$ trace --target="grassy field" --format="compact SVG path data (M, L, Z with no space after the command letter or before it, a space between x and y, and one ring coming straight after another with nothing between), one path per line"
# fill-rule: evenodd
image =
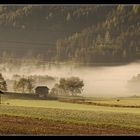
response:
M98 103L104 103L102 104L106 103L104 104L118 105L134 106L140 106L140 98L130 98L126 97L128 98L120 97L122 98L108 98L104 99L106 98L102 99L99 99L99 98L95 100L91 101L93 102ZM116 100L120 99L119 100L119 101Z
M25 134L23 133L34 134L88 134L99 134L97 135L104 134L135 134L140 135L140 108L133 108L113 107L101 106L81 104L71 103L67 103L58 101L44 100L22 99L10 99L3 97L2 103L0 106L0 116L1 116L0 120L3 125L0 125L0 133L4 135L4 128L5 130L5 134L11 133L19 134ZM117 104L122 103L128 105L140 105L140 98L122 98ZM116 103L116 101L113 97L109 99L96 99L96 102L104 102L110 104ZM15 121L6 122L5 121L5 117L10 118ZM30 123L33 124L27 127L22 128L22 123L29 125ZM33 125L37 121L39 125L36 126L35 131ZM23 121L17 121L21 118L13 118L18 116L21 117ZM31 131L27 130L28 127L32 127ZM25 120L31 122L29 123L25 123L24 119ZM14 127L18 126L14 129L12 128L14 122ZM46 125L42 125L42 120ZM48 120L50 122L48 126L47 124ZM6 128L7 124L10 127ZM7 115L5 116L3 118L3 115ZM15 132L12 133L12 130ZM18 127L20 127L19 131ZM11 125L8 124L11 123ZM61 125L61 127L58 126ZM86 128L88 129L83 129Z

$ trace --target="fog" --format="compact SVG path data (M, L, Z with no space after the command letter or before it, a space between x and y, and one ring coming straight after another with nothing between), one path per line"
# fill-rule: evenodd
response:
M42 66L38 66L38 67L32 65L28 66L26 65L17 69L16 67L8 69L6 66L4 70L1 69L1 72L6 79L11 79L13 75L13 74L26 75L47 75L59 78L64 77L78 76L79 78L83 80L85 85L84 88L83 92L83 96L90 96L107 97L126 96L138 95L137 93L133 93L128 91L127 87L127 81L131 79L134 76L140 73L140 62L135 62L130 64L118 66L90 66L82 67L84 66L79 67L74 65L68 65L62 64L58 66L54 65L48 66L47 64ZM55 83L53 84L48 84L49 88L53 88L52 87Z

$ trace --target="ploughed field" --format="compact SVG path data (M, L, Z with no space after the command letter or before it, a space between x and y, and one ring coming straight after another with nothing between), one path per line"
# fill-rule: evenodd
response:
M56 100L45 100L22 98L7 98L4 94L2 97L2 103L0 106L0 123L1 121L0 130L0 134L3 135L13 134L16 135L20 134L25 135L84 135L140 135L140 98L120 98L118 102L116 98L93 98L90 101L98 103L103 105L99 105L80 103L75 103L63 102ZM120 107L122 106L117 107L111 106L103 106L105 104L119 104L127 107ZM130 107L132 106L138 106L136 107Z

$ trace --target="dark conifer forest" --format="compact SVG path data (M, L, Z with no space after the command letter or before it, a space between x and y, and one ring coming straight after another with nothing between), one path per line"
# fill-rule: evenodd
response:
M0 8L0 53L1 57L11 58L15 60L19 58L31 58L35 57L37 59L48 61L66 62L69 61L77 63L108 63L129 62L140 59L140 6L138 5L85 5L81 6L55 5L25 5L17 6L1 5Z

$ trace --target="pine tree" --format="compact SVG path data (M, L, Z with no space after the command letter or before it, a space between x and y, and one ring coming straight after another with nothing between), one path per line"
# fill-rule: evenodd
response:
M105 35L105 40L106 42L110 42L111 39L109 31L107 31Z
M66 19L66 21L69 21L71 18L70 12L69 14L68 12Z

